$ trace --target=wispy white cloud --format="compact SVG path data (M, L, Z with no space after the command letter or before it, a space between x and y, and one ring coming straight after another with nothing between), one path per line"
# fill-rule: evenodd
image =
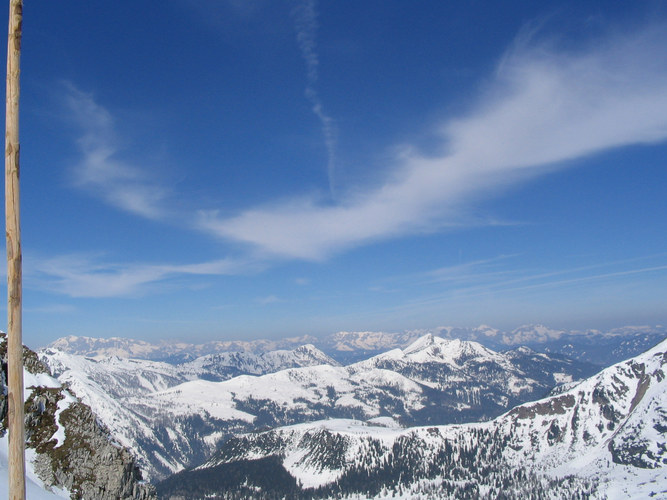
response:
M397 278L400 280L406 280L415 281L420 284L447 283L470 283L493 278L497 278L505 276L513 271L498 269L498 265L509 259L514 259L517 255L513 254L511 255L502 255L491 258L465 262L454 265L447 266L405 277Z
M569 161L614 148L663 141L667 138L667 57L664 47L667 40L667 26L661 23L630 34L609 36L578 50L560 50L555 46L523 38L506 53L485 90L466 115L444 122L439 132L444 154L428 157L413 148L405 148L396 158L384 183L363 193L358 189L352 190L336 204L313 198L293 199L248 209L232 217L224 217L215 212L201 212L199 224L201 228L228 240L247 243L267 255L314 260L323 259L333 253L371 241L436 230L465 223L465 204L482 196L495 195L509 185L563 166Z
M150 290L152 286L170 279L191 276L236 275L254 271L256 267L252 263L231 259L223 259L195 264L177 265L166 264L162 265L148 264L119 264L104 262L96 256L78 254L35 260L26 274L28 283L32 286L55 293L75 297L99 298L108 297L125 297L142 295Z
M635 275L648 274L653 275L667 271L667 265L661 265L659 266L648 267L626 270L593 274L566 279L554 280L547 280L537 283L528 284L521 286L514 286L510 287L506 282L502 288L502 292L512 292L529 290L538 288L553 287L562 287L576 284L586 282L610 279L627 277ZM547 276L554 276L560 274L565 274L565 272L560 273L554 273L530 278L533 280ZM514 284L518 280L513 280Z
M318 25L317 18L316 4L315 0L299 0L292 12L297 34L297 41L304 60L306 64L307 74L307 83L305 92L306 98L310 101L313 112L321 123L327 154L327 167L329 186L331 193L335 188L335 170L337 139L337 130L335 122L324 110L323 104L316 87L318 76L319 59L316 49L316 34Z
M536 319L542 315L543 319L552 316L559 321L571 320L577 313L582 304L610 304L626 300L630 303L638 297L649 302L658 302L662 285L667 274L664 254L658 254L594 264L545 270L533 269L517 269L510 259L501 258L467 262L450 268L444 268L446 275L462 273L459 279L439 281L425 288L422 277L431 273L401 276L395 278L399 285L412 286L409 300L379 308L371 313L374 317L383 318L393 317L400 321L407 317L417 318L421 321L437 312L437 318L449 315L465 321L478 321L486 316L500 318L508 311L515 315L518 306L526 314L536 314L535 308L539 309ZM607 307L601 307L598 312L601 316L613 314ZM568 304L565 315L558 302L563 300ZM433 271L434 276L441 274L441 268Z
M166 199L169 193L164 186L154 181L140 168L120 158L115 130L114 118L108 110L98 104L92 95L81 91L70 82L63 83L65 104L70 117L80 132L77 144L81 154L81 158L72 171L72 180L75 185L100 197L109 204L128 212L152 219L160 219L166 215Z
M488 296L506 297L510 295L532 290L546 289L553 290L570 290L574 286L582 285L589 288L597 283L623 283L626 278L635 280L650 279L666 274L667 267L664 263L665 254L658 254L633 258L551 270L542 270L518 269L513 266L507 270L505 260L511 256L468 262L458 266L452 266L413 276L396 278L400 280L412 280L412 284L423 285L422 276L441 276L444 269L446 277L452 275L452 279L438 280L430 283L441 283L441 292L414 299L411 303L428 304L435 304L450 300L454 297L467 299Z

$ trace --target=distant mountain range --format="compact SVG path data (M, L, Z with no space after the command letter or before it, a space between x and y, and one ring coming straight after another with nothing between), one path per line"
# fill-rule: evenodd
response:
M93 358L114 356L122 358L133 358L166 362L176 364L183 363L210 354L234 352L262 353L280 350L287 350L316 341L314 337L307 336L288 338L277 340L225 341L213 341L201 344L195 344L177 341L163 341L156 343L119 337L103 338L97 338L77 336L67 336L57 340L47 346L72 354L76 354Z
M645 353L610 367L584 381L562 388L550 397L518 406L489 422L471 424L401 428L351 420L336 419L305 423L237 436L224 442L212 458L195 469L178 473L157 485L161 497L204 498L435 498L467 499L526 498L667 498L667 340ZM443 345L422 338L419 344L401 353L388 354L383 359L404 359L439 356L434 350ZM449 358L448 351L441 351L440 360L461 366L460 349L454 359Z
M145 475L153 481L208 459L221 441L237 433L329 418L351 418L371 423L394 426L407 426L488 420L521 403L541 397L558 384L583 378L598 370L595 366L556 355L539 354L527 347L501 353L493 351L475 342L443 339L429 334L421 337L404 349L394 349L345 367L310 344L289 351L281 350L262 353L242 352L213 354L180 364L115 357L86 357L68 353L52 347L40 351L40 359L50 367L54 375L92 408L117 441L133 451Z
M420 330L394 333L386 332L339 332L322 338L306 336L274 340L226 341L214 341L202 344L166 341L154 343L117 337L103 339L72 336L59 339L48 346L68 353L91 357L117 356L123 358L136 358L180 364L209 354L239 352L259 354L279 350L291 350L305 344L311 344L340 363L347 364L397 348L404 348L422 336L429 333L442 338L476 341L493 350L500 351L526 345L537 351L560 354L603 367L628 358L645 351L667 337L667 328L663 326L629 326L606 331L594 330L556 330L540 325L525 325L510 331L504 331L483 325L475 328L441 327L430 331Z

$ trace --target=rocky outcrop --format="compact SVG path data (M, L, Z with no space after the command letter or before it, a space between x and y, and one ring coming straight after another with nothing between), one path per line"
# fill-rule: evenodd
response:
M25 402L26 447L35 451L32 467L37 475L47 486L69 490L72 499L103 500L150 500L155 498L154 488L142 481L141 474L130 452L112 440L108 432L101 424L88 406L80 402L48 374L48 368L40 362L35 353L24 347L24 365L27 375L40 375L40 384L28 379L25 384L31 393ZM2 371L0 377L4 389L0 395L0 414L2 421L0 436L4 435L7 427L6 414L6 344L4 334L0 339L0 358L2 362Z

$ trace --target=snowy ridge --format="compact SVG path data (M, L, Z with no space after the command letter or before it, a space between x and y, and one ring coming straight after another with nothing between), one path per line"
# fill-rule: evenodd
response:
M275 372L287 368L313 366L324 364L336 366L340 363L338 363L311 344L306 344L291 350L277 350L259 354L247 352L227 352L202 356L190 362L178 365L178 370L190 379L201 378L206 378L214 380L224 380L236 375L245 374L261 375L267 373Z
M380 416L384 410L378 402L381 398L389 398L380 387L390 387L398 393L392 399L403 401L407 407L420 409L419 396L421 392L420 386L405 377L389 371L374 369L353 373L342 367L322 365L314 367L289 369L261 376L243 375L224 382L209 382L201 380L185 383L167 390L138 398L146 405L156 407L171 407L173 414L186 414L203 411L215 418L226 420L236 419L254 422L257 417L257 411L268 406L277 407L281 413L293 415L292 419L314 417L322 414L316 407L355 411L366 417ZM254 413L245 413L241 409L252 405ZM401 416L395 413L394 418Z

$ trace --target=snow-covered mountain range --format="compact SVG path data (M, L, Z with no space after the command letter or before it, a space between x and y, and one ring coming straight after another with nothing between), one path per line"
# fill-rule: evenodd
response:
M94 358L114 356L122 358L134 358L167 362L176 364L186 362L209 354L233 352L262 353L279 350L287 350L316 341L314 337L306 336L272 340L228 341L213 341L201 344L196 344L179 341L163 341L156 343L119 337L103 338L97 338L81 336L67 336L57 340L47 346L65 352Z
M552 329L542 325L524 325L510 331L502 331L486 325L471 328L441 327L430 330L417 330L401 332L340 332L320 338L309 336L270 340L230 341L216 341L200 344L166 341L154 343L117 337L103 339L72 336L59 339L48 346L67 353L98 358L112 356L170 362L174 364L186 362L208 354L239 352L258 354L279 350L290 350L305 344L311 344L343 364L349 364L392 349L406 347L419 338L429 333L442 338L476 341L493 350L500 351L520 346L528 346L538 351L563 354L569 357L592 363L603 367L628 358L645 351L667 337L667 328L663 326L629 326L605 331L595 330L566 330Z
M518 406L491 421L456 425L401 428L356 420L323 420L237 436L223 443L214 457L195 469L177 474L158 485L158 491L165 495L185 494L185 499L217 494L227 498L286 496L293 498L328 498L345 496L349 498L544 498L667 498L667 340L633 359L616 364L585 380L562 388L550 397ZM433 354L437 346L431 343L426 350L418 348L387 354L386 358L397 359ZM452 362L461 366L460 357Z
M517 404L543 396L555 385L589 375L595 371L594 366L553 355L540 354L526 348L500 353L490 350L477 343L424 335L404 349L396 349L344 367L311 345L260 354L245 352L213 354L179 364L115 357L86 357L67 353L53 347L41 351L40 356L58 378L91 407L117 440L133 451L146 476L155 480L207 459L217 447L219 441L233 434L328 418L351 418L385 425L404 426L489 420Z

